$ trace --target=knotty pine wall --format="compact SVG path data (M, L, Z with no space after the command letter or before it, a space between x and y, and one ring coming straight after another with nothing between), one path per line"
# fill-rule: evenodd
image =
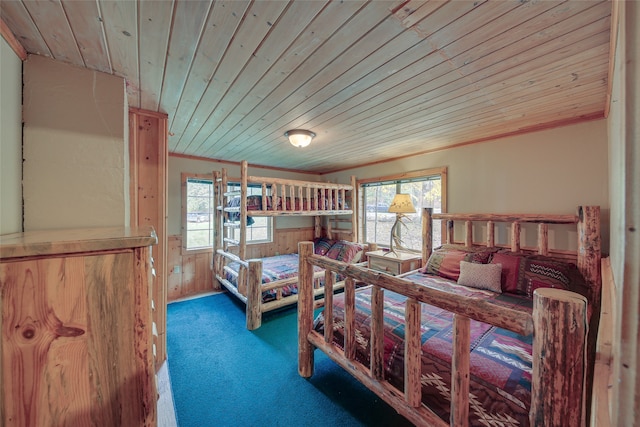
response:
M169 302L219 290L219 284L213 278L211 267L213 250L186 252L182 247L182 235L169 235L168 240L167 268L168 274L168 288L167 297ZM247 245L248 258L261 258L281 254L297 252L297 245L299 241L313 240L313 227L307 228L295 228L275 229L273 243Z

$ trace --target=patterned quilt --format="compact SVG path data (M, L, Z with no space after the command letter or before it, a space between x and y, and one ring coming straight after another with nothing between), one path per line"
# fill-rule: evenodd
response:
M262 284L269 283L279 280L293 277L298 275L299 262L298 253L294 254L287 254L264 258L262 258ZM234 271L226 274L227 280L237 287L237 280L239 265L237 262L233 262L228 265ZM297 284L282 287L282 296L285 297L298 292ZM263 302L267 302L276 299L276 290L269 290L262 293ZM321 271L321 268L314 266L314 271Z
M530 405L532 364L532 336L523 337L509 331L471 320L470 396L470 426L517 426L528 425L528 414ZM422 303L422 384L423 402L444 420L449 421L451 382L452 336L453 313ZM404 296L385 290L385 356L385 378L398 389L403 390L404 324ZM528 298L510 294L499 294L465 287L443 278L419 273L407 277L407 279L446 291L493 300L497 303L531 312L532 301ZM370 302L370 287L360 289L356 294L358 347L356 358L365 365L369 367ZM344 294L336 295L333 324L335 341L341 348L344 342L343 333ZM323 334L325 320L322 313L316 318L315 329Z

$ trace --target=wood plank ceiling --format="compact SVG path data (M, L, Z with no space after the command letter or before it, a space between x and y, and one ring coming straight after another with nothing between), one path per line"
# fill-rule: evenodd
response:
M496 137L604 116L608 89L611 2L590 0L556 1L499 0L495 1L310 1L86 0L1 0L0 16L28 52L126 78L129 106L168 114L170 152L178 154L322 173ZM292 148L283 135L286 129L305 128L318 134L310 146L302 149Z

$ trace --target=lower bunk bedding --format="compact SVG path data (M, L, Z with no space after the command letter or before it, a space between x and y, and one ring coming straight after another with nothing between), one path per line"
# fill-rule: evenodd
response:
M522 336L501 328L471 320L470 394L470 425L511 426L528 425L529 409L531 400L532 336ZM421 330L422 352L421 361L423 401L443 420L449 420L451 387L452 341L453 314L449 311L421 303ZM405 296L386 290L384 297L384 375L388 382L400 390L404 389L404 366ZM489 300L497 304L532 312L532 301L528 297L509 294L501 294L465 287L447 279L417 273L404 278L424 285L466 296ZM371 286L357 291L355 296L357 341L356 360L366 366L370 366L371 298ZM344 294L334 296L333 315L334 343L344 350ZM314 329L323 335L326 322L323 311L315 320Z
M262 283L263 285L291 278L297 277L298 273L299 259L298 254L284 254L284 255L262 258ZM297 283L290 283L279 288L282 295L278 296L276 289L270 289L262 291L262 301L263 303L275 300L280 297L286 297L292 295L297 294L298 290ZM227 279L233 286L237 287L240 263L236 262L231 262L225 270ZM323 270L319 267L314 267L314 272L319 272Z
M297 253L292 254L285 254L262 258L262 286L266 287L277 282L283 282L283 286L277 286L277 288L262 290L262 302L264 303L298 294L298 287L297 280L299 264L299 257ZM314 239L315 249L315 254L325 256L331 259L347 263L358 263L362 259L365 249L365 245L339 240L322 237ZM237 289L240 266L240 262L230 262L225 269L226 278L229 283ZM317 277L314 280L314 288L321 288L324 283L324 278L320 273L324 270L316 266L313 270ZM338 276L338 280L343 279Z

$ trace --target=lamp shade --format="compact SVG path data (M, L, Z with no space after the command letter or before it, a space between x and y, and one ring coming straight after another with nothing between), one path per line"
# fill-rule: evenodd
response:
M300 148L308 146L311 142L312 138L316 136L316 134L310 131L301 129L294 129L288 131L284 134L289 140L292 145L296 147Z
M389 208L388 212L393 213L415 213L416 211L409 194L404 194L400 193L395 195L393 200Z

